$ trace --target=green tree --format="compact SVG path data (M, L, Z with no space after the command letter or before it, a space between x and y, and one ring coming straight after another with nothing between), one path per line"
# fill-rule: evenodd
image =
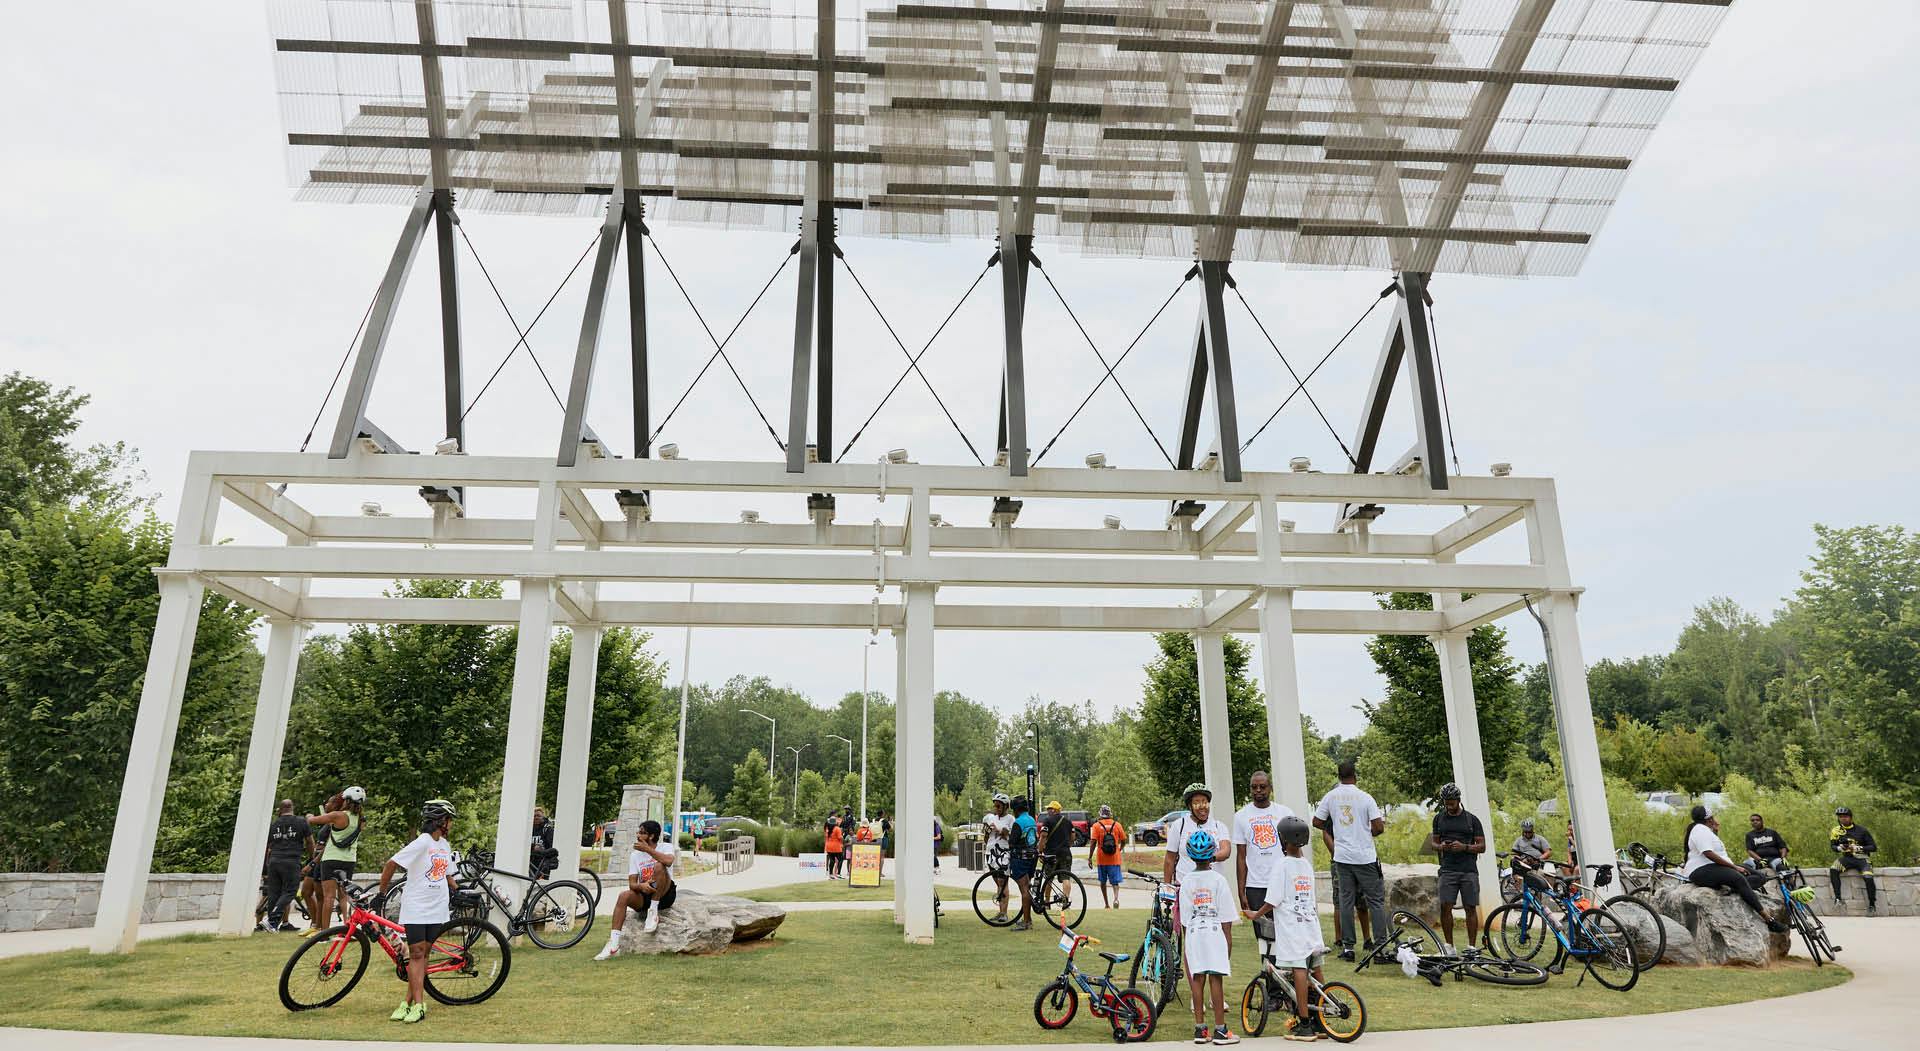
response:
M1151 765L1141 750L1133 733L1111 735L1096 760L1094 771L1086 786L1083 798L1095 809L1101 805L1112 806L1116 819L1129 826L1134 822L1157 816L1170 807L1171 793L1163 791Z
M1652 777L1659 783L1693 795L1719 787L1721 779L1721 762L1705 735L1687 728L1674 728L1661 735L1654 744L1649 764Z
M981 768L977 765L969 769L957 799L962 814L972 815L965 818L966 822L978 821L991 807L991 792L987 786L986 776Z
M775 780L768 769L765 755L758 748L750 749L744 760L734 766L731 773L731 787L725 799L723 809L726 814L748 817L757 821L770 820L776 811Z
M1821 720L1821 757L1830 763L1835 757L1910 807L1920 807L1920 536L1900 526L1843 528L1815 526L1816 551L1785 613L1786 628L1807 665L1819 671L1823 681L1815 684L1828 716Z
M0 865L11 871L98 870L105 862L160 597L151 567L166 561L170 530L150 515L135 518L125 507L49 503L13 513L14 530L0 530L0 734ZM209 592L203 602L176 738L176 749L155 863L164 869L184 864L223 863L237 808L236 760L245 750L261 663L249 640L254 615Z
M1388 752L1398 775L1412 780L1402 786L1424 796L1434 793L1453 776L1439 661L1432 643L1423 636L1386 635L1369 640L1366 649L1387 682L1386 698L1377 704L1362 702L1372 730L1378 731L1374 746ZM1504 630L1485 624L1468 634L1468 647L1484 763L1488 777L1499 779L1523 734L1516 664L1507 652ZM1431 610L1431 596L1424 593L1396 593L1378 600L1384 610Z
M809 825L823 822L830 803L830 790L826 781L818 771L803 769L798 780L797 802L793 807L793 819L796 824Z
M630 629L614 628L602 632L599 645L584 814L589 823L617 818L623 786L629 783L671 784L677 731L677 695L669 696L664 684L664 667L644 649L648 636ZM548 695L542 735L539 798L552 800L557 787L567 682L573 635L563 631L553 642L550 653ZM577 834L576 830L561 830L562 834Z
M1721 597L1695 608L1693 620L1683 629L1660 679L1660 692L1675 699L1679 707L1665 713L1664 725L1705 728L1730 767L1769 784L1779 775L1779 757L1786 741L1766 717L1766 688L1783 670L1787 662L1776 631L1730 600Z
M1587 667L1587 678L1592 711L1600 724L1613 724L1621 717L1649 725L1658 725L1672 704L1662 692L1661 679L1667 662L1664 656L1649 656L1625 660L1603 659ZM1544 664L1538 666L1544 676Z
M1192 635L1180 632L1164 632L1154 635L1160 654L1146 666L1147 675L1138 723L1138 742L1163 794L1177 796L1188 783L1203 780L1196 655ZM1229 741L1235 771L1249 771L1268 766L1268 745L1264 701L1260 691L1247 674L1252 650L1243 640L1229 634L1224 640Z
M954 691L939 691L935 696L934 780L937 787L958 791L964 784L968 773L975 768L990 769L996 765L1001 726L999 718L993 710ZM848 735L857 742L857 735Z
M14 516L40 506L63 507L87 504L102 512L126 506L139 479L134 471L135 455L122 443L77 448L69 441L80 425L80 411L90 399L69 388L56 389L46 382L14 371L0 377L0 530L15 530Z

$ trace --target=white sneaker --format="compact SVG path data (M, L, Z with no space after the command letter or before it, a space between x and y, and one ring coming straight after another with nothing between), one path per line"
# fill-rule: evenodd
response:
M603 949L594 957L594 961L603 961L619 954L620 944L620 933L616 930L612 935Z
M659 914L657 909L650 909L643 925L643 930L648 933L652 933L657 929L659 922Z

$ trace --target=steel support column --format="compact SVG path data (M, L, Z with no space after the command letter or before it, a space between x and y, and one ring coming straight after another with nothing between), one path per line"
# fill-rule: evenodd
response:
M356 438L367 431L366 411L372 388L391 329L399 298L435 211L433 189L429 185L419 191L402 229L363 331L343 395L329 452L330 458L341 459L348 455Z
M1309 813L1312 805L1306 780L1304 742L1294 639L1293 593L1290 589L1268 588L1263 591L1258 617L1260 636L1263 686L1266 697L1270 774L1277 799L1301 815ZM1277 503L1269 496L1259 499L1255 520L1257 553L1264 564L1277 564L1281 559L1280 532Z
M650 410L650 377L645 269L645 239L648 231L644 221L644 206L639 193L625 197L623 238L626 246L629 308L632 408L634 437L633 454L636 458L650 458L651 415Z
M541 741L547 696L556 582L550 577L531 576L520 579L516 643L494 850L498 867L508 872L527 872L530 852L530 819L536 796ZM552 552L559 509L557 486L544 482L537 492L533 548ZM510 900L516 902L527 892L524 885L504 887Z
M893 805L887 812L898 818L901 788L908 778L906 752L900 741L900 722L907 710L906 700L909 689L908 661L909 657L905 627L892 631L896 654L896 678L894 696L896 718L893 772ZM905 883L899 877L899 863L897 858L894 862L894 900L893 917L896 925L906 924Z
M557 461L564 468L577 464L580 442L588 432L585 419L605 316L611 274L626 224L625 198L632 192L617 188L608 203L602 225L567 396Z
M253 932L260 873L266 845L268 827L277 811L277 787L294 684L308 626L298 621L274 619L269 622L267 650L261 676L218 921L219 933L246 936Z
M1002 437L1001 448L1005 451L1008 471L1013 476L1025 476L1028 472L1028 449L1024 367L1023 321L1024 314L1027 244L1031 239L1018 235L1010 236L1002 233L1000 257L1003 327Z
M1546 641L1555 717L1578 854L1582 864L1609 863L1616 857L1607 799L1578 629L1575 599L1570 593L1550 595L1539 603L1546 626Z
M1198 264L1202 281L1203 297L1196 326L1185 394L1176 467L1186 470L1195 466L1200 423L1209 386L1214 399L1215 441L1223 480L1230 482L1241 481L1240 445L1223 293L1229 281L1226 262L1203 260Z

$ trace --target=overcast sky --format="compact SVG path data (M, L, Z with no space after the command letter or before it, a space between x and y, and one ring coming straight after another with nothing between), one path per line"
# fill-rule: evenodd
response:
M1815 524L1920 523L1916 268L1920 7L1907 0L1854 0L1839 32L1827 4L1742 0L1668 113L1578 278L1524 281L1439 277L1432 289L1460 457L1470 473L1498 460L1558 479L1589 660L1664 651L1697 603L1721 594L1768 612L1796 586ZM297 449L391 251L400 209L294 203L286 177L266 15L260 4L9 4L0 16L0 149L0 363L92 394L84 440L125 440L139 449L162 513L171 516L190 449ZM947 633L939 639L937 683L1006 710L1032 695L1111 707L1137 702L1148 637ZM917 350L980 269L991 246L848 240L845 252L903 338ZM823 700L859 687L861 632L710 632L695 636L695 680L761 673ZM1250 263L1235 270L1243 292L1298 368L1317 359L1384 285L1384 275L1307 273ZM409 447L427 449L439 434L438 340L431 267L416 271L374 398L373 417ZM729 327L787 250L790 236L662 226L658 243L714 327ZM476 215L464 227L524 325L594 235L595 221ZM1182 274L1181 264L1046 254L1047 269L1111 360ZM977 447L992 449L997 386L997 294L983 284L922 363ZM1098 378L1098 364L1049 293L1037 286L1028 335L1036 449ZM467 420L473 452L550 455L560 413L531 364L518 356ZM661 436L700 458L772 458L779 454L730 376L715 367ZM897 374L903 360L850 281L841 282L837 440L845 442ZM1326 730L1356 731L1355 702L1380 690L1359 640L1303 638L1298 647L1305 708ZM1194 302L1189 287L1119 372L1162 440L1171 444ZM729 348L747 384L771 415L783 411L793 309L789 270ZM903 445L920 461L972 462L924 390L908 382L849 456L860 460ZM657 421L711 348L661 270L651 272ZM1154 466L1160 454L1109 386L1047 459L1065 466L1098 449L1115 465ZM1378 313L1311 385L1343 437L1351 433L1386 315ZM513 343L513 333L471 259L462 261L471 394ZM1296 454L1331 468L1340 450L1306 405L1296 402L1248 452L1249 467L1280 470ZM1285 371L1251 324L1233 315L1244 434L1285 394ZM532 345L555 380L568 369L584 283L576 278L533 334ZM590 422L623 454L631 451L622 354L600 371ZM1093 525L1102 512L1157 529L1163 506L1052 510L1025 523ZM841 502L841 521L899 520L899 499ZM739 504L672 497L662 517L734 516ZM1538 633L1524 617L1507 621L1518 655L1537 660ZM295 488L295 499L350 512L359 497ZM875 688L892 691L892 641L873 650ZM802 521L799 499L757 507L771 521ZM1398 404L1382 446L1397 453L1409 432ZM223 532L247 542L268 540L236 512ZM678 669L682 631L663 629L657 647ZM984 525L985 506L955 502L950 517ZM623 300L607 338L624 343ZM421 513L410 497L387 509Z

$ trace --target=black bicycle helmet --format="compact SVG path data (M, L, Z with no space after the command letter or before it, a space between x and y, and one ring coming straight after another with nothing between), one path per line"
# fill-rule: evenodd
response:
M1443 801L1450 799L1458 799L1462 798L1462 792L1459 786L1453 782L1448 782L1442 786L1437 797Z
M422 809L423 824L430 826L441 820L450 821L458 815L452 803L444 799L432 799L423 804Z
M1310 841L1311 829L1306 821L1296 816L1288 816L1279 821L1278 832L1282 844L1286 846L1303 847Z
M1843 816L1853 817L1850 807L1844 806L1840 806L1835 809L1834 813L1836 817Z

